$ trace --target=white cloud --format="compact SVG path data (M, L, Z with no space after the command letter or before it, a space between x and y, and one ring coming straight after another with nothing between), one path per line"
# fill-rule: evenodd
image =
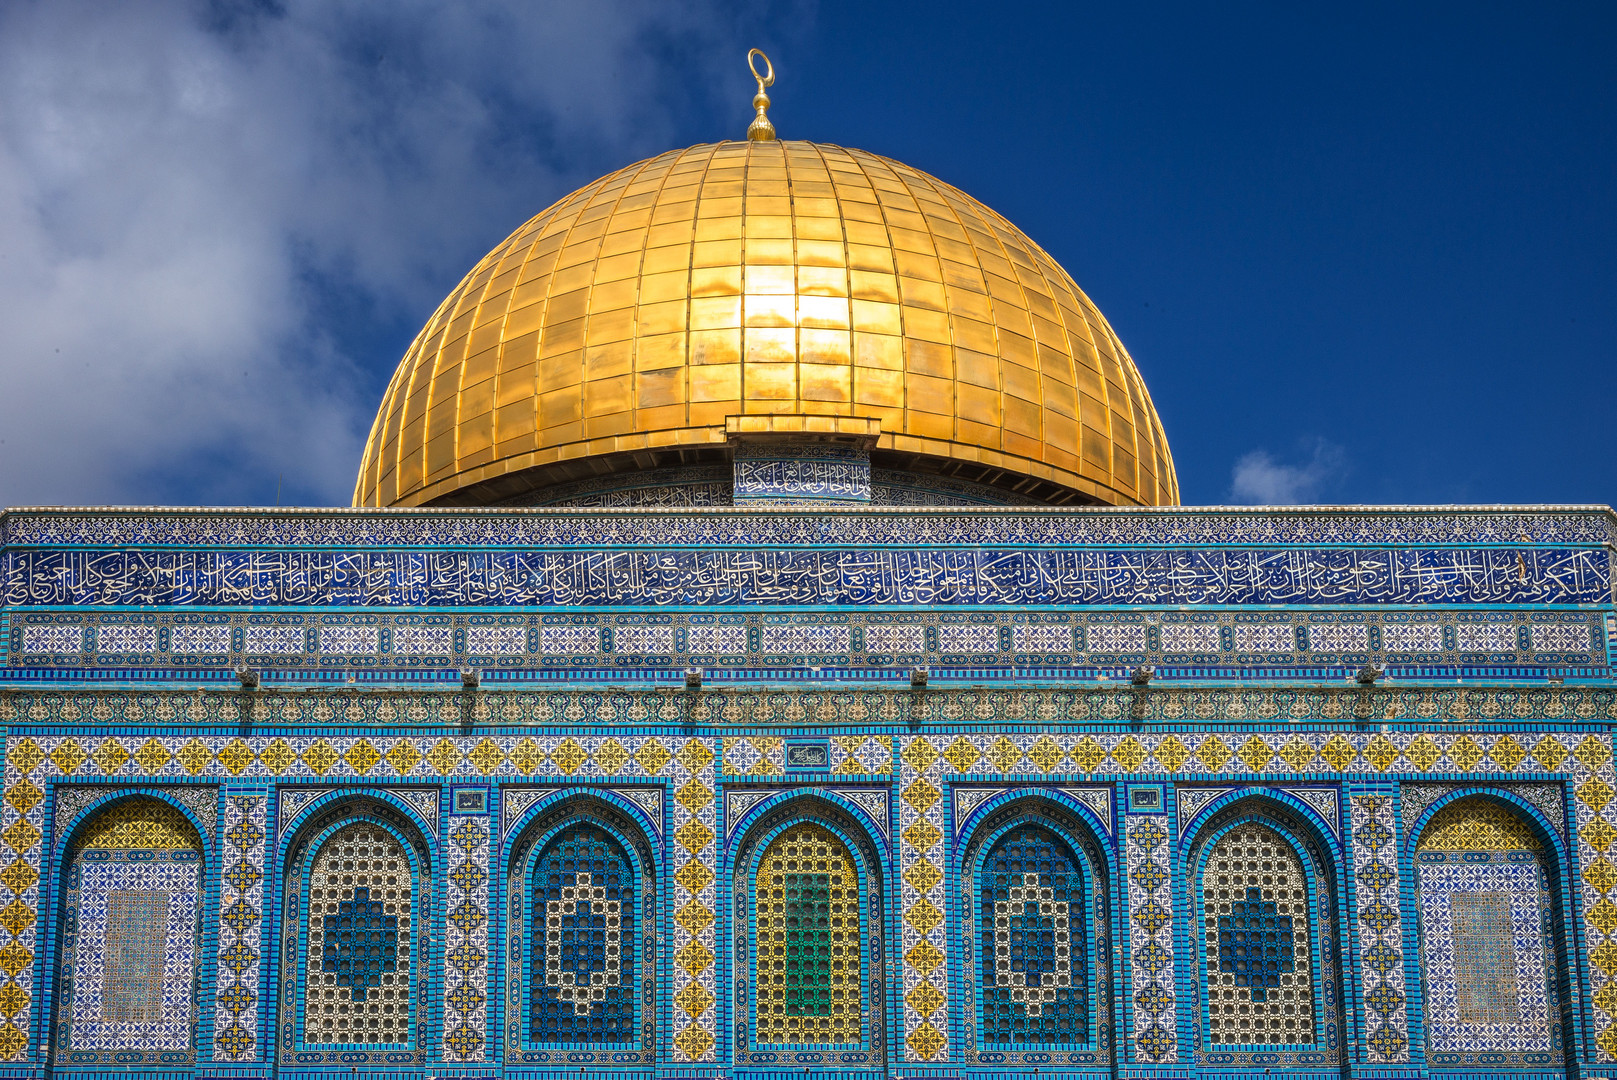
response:
M1293 505L1318 501L1325 490L1346 472L1346 454L1341 448L1322 438L1316 440L1304 450L1301 461L1281 462L1264 449L1252 450L1237 460L1232 470L1230 500L1235 504L1278 505Z
M483 250L574 185L670 145L678 89L705 102L745 51L733 25L701 2L427 3L420 0L289 0L281 5L170 0L38 0L0 8L0 416L0 504L152 501L178 493L210 501L268 501L280 474L293 494L346 503L380 382L397 357L355 356L354 328L415 324Z

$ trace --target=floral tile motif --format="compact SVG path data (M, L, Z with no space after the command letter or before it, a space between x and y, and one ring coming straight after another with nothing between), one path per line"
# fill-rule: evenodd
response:
M452 816L448 819L449 859L453 862L447 879L445 939L443 1053L446 1060L467 1063L486 1061L488 1010L490 833L488 816Z
M155 625L125 625L104 625L98 628L96 635L96 649L102 653L154 653L158 647L158 631Z
M1178 1060L1174 995L1173 906L1167 814L1161 813L1132 813L1125 815L1125 858L1129 919L1130 988L1133 1020L1131 1041L1136 1061L1147 1063L1170 1063Z
M1364 1027L1368 1057L1375 1064L1395 1064L1409 1061L1409 1040L1393 793L1389 790L1351 796L1348 801L1353 862L1354 907L1358 921L1360 983L1367 1010Z
M264 795L227 792L225 804L224 858L221 879L217 998L218 1005L213 1056L215 1061L256 1061L261 1055L256 1053L261 983L262 930L267 840L267 799Z

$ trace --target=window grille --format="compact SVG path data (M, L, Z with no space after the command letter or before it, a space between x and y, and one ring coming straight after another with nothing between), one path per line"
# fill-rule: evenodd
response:
M1000 838L984 862L981 881L982 1011L983 1039L990 1044L1073 1044L1087 1041L1087 933L1083 877L1068 847L1044 828L1024 824Z
M599 1043L635 1040L636 947L637 933L636 880L627 856L620 844L604 830L592 825L578 825L566 830L549 845L535 867L532 946L533 992L530 1031L534 1041Z
M859 881L851 854L840 839L820 825L799 822L772 840L761 861L756 887L757 967L757 1042L768 1045L857 1044L861 1039L861 926Z
M1202 881L1209 1042L1216 1046L1302 1046L1315 1042L1307 878L1292 846L1272 828L1252 823L1237 826L1218 840L1207 860Z
M315 858L310 877L305 1022L305 1043L334 1045L396 1045L409 1043L413 897L411 867L398 839L379 825L358 821L339 830L326 841Z

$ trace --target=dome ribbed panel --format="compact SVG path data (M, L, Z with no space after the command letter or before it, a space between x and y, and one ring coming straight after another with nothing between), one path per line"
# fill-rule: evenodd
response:
M355 488L357 505L421 505L500 477L598 456L724 444L726 417L741 415L874 417L881 421L880 450L974 465L1050 482L1105 504L1178 504L1178 491L1165 435L1140 375L1110 326L1061 268L1013 225L956 188L878 155L821 144L730 142L666 153L604 177L538 214L482 260L440 306L407 351L382 400Z

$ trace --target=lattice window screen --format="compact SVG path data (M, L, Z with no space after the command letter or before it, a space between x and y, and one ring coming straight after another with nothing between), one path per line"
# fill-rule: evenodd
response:
M535 870L533 956L534 989L530 1031L534 1040L594 1043L632 1041L635 1037L634 997L638 980L635 970L636 884L624 849L604 830L590 824L570 827L547 848Z
M983 1039L996 1044L1069 1044L1087 1041L1087 959L1089 951L1082 878L1066 846L1046 830L1030 825L1016 828L998 841L983 865L981 899Z
M849 1044L861 1042L860 951L861 922L858 878L850 852L840 839L822 826L801 822L775 838L763 855L756 885L757 964L757 1042L767 1045L806 1045Z
M1306 876L1294 848L1273 829L1259 824L1243 824L1221 837L1208 857L1202 881L1207 988L1209 1042L1216 1046L1310 1046L1315 1040Z
M315 858L310 883L305 1019L305 1043L366 1046L410 1043L410 1000L413 897L410 865L398 839L383 827L359 821L338 831L326 841Z

